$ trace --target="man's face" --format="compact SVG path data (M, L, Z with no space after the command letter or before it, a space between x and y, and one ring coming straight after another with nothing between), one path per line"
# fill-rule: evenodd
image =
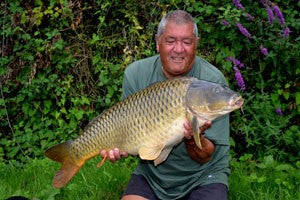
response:
M174 22L167 22L163 33L159 39L156 35L156 46L157 50L160 54L163 67L163 71L167 78L169 78L183 75L189 71L192 67L194 63L194 59L195 57L198 40L199 40L193 33L194 28L192 23L184 24L177 24Z

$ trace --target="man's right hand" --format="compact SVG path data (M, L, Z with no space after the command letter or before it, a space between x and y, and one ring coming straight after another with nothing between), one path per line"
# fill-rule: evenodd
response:
M110 160L112 163L116 161L121 159L122 155L124 157L128 157L128 153L126 152L119 152L121 151L117 148L112 149L114 150L110 150L108 153L106 150L102 150L100 153L100 155L102 158L106 158Z

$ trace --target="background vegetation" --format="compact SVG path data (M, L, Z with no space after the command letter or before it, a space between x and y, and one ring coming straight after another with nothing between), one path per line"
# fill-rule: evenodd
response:
M131 0L124 1L90 0L85 1L75 0L26 1L15 0L1 2L1 26L0 91L0 162L17 167L24 167L35 158L44 158L44 151L52 145L76 137L88 122L104 110L120 100L122 78L125 67L135 60L156 54L154 39L158 22L164 14L173 9L185 9L194 16L198 24L201 39L198 54L219 68L225 75L232 89L239 90L246 100L243 113L237 111L231 117L231 156L238 161L257 168L256 164L265 162L266 158L272 158L274 162L285 163L287 167L283 171L299 170L300 152L299 116L300 106L299 78L300 68L300 47L299 43L300 21L299 17L300 3L294 0L280 1L241 1L241 6L236 3L240 1L198 1L192 0L188 1L178 0L156 2ZM294 189L284 186L287 192L299 191L299 179L295 175ZM259 182L270 178L270 176L260 179L260 174L249 176ZM273 6L279 6L283 19L277 16ZM267 11L268 7L273 10L274 20L272 21ZM273 184L284 184L283 178ZM237 23L241 24L243 29L238 28ZM267 166L257 165L265 169ZM271 171L276 168L266 168ZM267 52L261 49L266 48Z

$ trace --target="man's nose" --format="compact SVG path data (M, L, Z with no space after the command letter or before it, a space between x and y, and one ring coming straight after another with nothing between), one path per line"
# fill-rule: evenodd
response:
M177 53L182 53L184 51L184 47L182 42L181 41L177 41L175 42L174 51Z

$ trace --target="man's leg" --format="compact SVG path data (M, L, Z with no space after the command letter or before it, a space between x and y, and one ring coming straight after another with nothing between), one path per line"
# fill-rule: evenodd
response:
M183 199L194 200L227 200L228 198L228 189L226 185L219 183L213 183L215 184L211 184L197 187L188 195Z
M138 175L132 174L131 179L129 182L127 187L123 195L122 200L143 200L147 199L152 200L157 200L157 198L147 182L147 181L142 175Z

